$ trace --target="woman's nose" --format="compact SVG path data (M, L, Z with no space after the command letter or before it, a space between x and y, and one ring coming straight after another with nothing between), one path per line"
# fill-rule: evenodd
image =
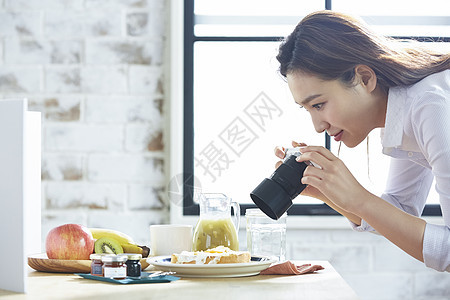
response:
M320 133L324 132L327 128L328 130L329 125L328 123L320 119L314 118L312 118L314 127L317 132Z

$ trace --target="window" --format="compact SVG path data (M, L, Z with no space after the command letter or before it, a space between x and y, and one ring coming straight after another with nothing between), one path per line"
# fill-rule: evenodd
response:
M192 199L193 189L200 188L206 192L223 192L241 204L241 214L247 207L254 206L249 194L265 177L269 177L273 171L276 160L272 149L277 145L290 146L292 139L318 145L324 145L336 154L338 145L327 136L315 132L308 113L299 109L294 103L286 84L277 72L278 64L275 58L280 40L291 32L295 26L304 16L313 11L332 8L344 12L359 15L383 34L405 38L419 38L426 41L439 41L432 44L437 47L448 47L450 41L444 34L450 32L450 18L440 16L441 7L445 7L444 0L429 1L425 4L407 2L407 10L404 1L393 2L385 0L362 4L361 1L329 0L302 1L294 0L271 1L254 0L238 1L186 0L184 10L184 88L183 215L198 215L199 207ZM344 145L339 154L355 176L366 188L379 195L383 190L386 170L388 166L388 158L381 155L379 137L375 131L369 138L367 145L363 143L354 149L346 149ZM288 212L291 215L336 215L334 211L320 201L299 195ZM440 215L437 195L432 192L424 215Z

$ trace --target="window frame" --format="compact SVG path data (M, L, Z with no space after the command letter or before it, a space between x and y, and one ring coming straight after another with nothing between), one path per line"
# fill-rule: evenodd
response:
M194 32L195 22L194 4L195 0L183 0L184 4L183 15L184 15L183 46L184 53L183 70L183 156L182 216L195 216L199 215L199 205L193 201L194 181L194 90L194 46L195 42L219 42L228 41L237 42L241 41L250 42L277 42L284 38L280 36L196 36ZM288 215L299 216L340 216L340 214L325 204L302 204L294 203L288 211ZM407 39L413 39L424 42L430 42L439 41L450 42L450 37L426 37L394 36L394 38ZM427 204L424 209L422 216L442 216L441 208L439 204ZM240 204L241 209L240 214L244 216L246 208L252 208L257 207L253 204ZM329 135L325 133L324 146L330 150L330 139ZM331 10L332 0L324 0L325 9Z

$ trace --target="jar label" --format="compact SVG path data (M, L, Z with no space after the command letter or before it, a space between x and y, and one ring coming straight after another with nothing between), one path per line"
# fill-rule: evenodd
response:
M104 270L104 277L113 278L125 278L126 276L126 267L105 267Z
M100 264L93 264L91 267L91 274L94 275L102 275L102 265Z

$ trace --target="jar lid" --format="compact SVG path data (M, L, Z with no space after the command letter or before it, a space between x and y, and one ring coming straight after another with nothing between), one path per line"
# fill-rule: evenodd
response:
M133 253L123 253L125 254L121 254L127 256L128 260L139 260L143 257L142 256L141 254Z
M90 255L90 259L93 260L101 260L102 258L102 256L103 255L94 253Z
M128 258L124 255L106 255L102 256L102 262L126 262Z

